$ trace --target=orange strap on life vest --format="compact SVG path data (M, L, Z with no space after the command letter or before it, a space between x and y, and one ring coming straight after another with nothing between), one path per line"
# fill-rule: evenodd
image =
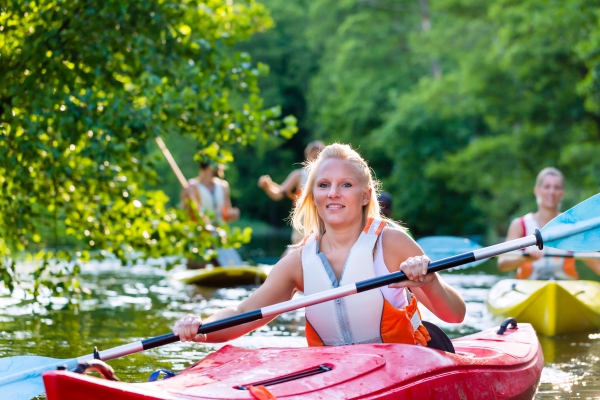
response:
M574 258L565 258L563 262L563 272L567 275L575 279L580 278L576 269L576 262ZM523 263L517 270L515 278L518 279L526 279L530 277L533 273L533 268L532 262L528 261ZM522 237L526 237L526 231L525 218L521 216L520 220L522 228Z
M413 296L409 304L405 307L401 309L396 308L386 300L384 300L384 308L380 326L381 336L383 343L417 344L426 347L428 342L431 338L425 327L420 322L416 331L412 323L412 320L416 313L420 321L420 314L418 309L416 297ZM306 320L305 335L309 347L324 346L323 342L308 320Z

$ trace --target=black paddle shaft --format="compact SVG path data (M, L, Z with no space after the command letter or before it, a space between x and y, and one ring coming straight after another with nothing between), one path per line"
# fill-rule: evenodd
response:
M209 333L254 321L264 318L261 309L211 322L204 324L199 328L198 333ZM398 272L356 283L356 293L359 293L395 283L407 280L406 275L402 272ZM457 266L476 261L472 252L458 255L429 263L428 273L439 272ZM179 341L179 337L171 333L160 336L143 340L142 342L144 350L150 349Z

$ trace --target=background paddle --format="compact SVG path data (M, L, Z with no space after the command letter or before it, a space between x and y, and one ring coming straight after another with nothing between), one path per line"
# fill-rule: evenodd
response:
M491 257L511 251L536 245L541 249L545 244L566 250L593 251L600 249L600 193L552 220L542 231L536 230L535 234L518 239L439 260L430 263L428 272L437 272ZM407 279L403 272L398 272L367 280L269 306L228 318L203 324L199 329L198 333L209 333L265 318L273 317L285 312L377 288ZM19 356L0 359L0 390L4 397L18 399L28 399L43 392L41 375L44 371L53 370L64 364L70 372L76 367L77 363L93 359L93 353L76 359L64 360L32 356ZM179 337L171 333L113 348L99 352L99 357L103 360L108 360L179 341Z
M428 257L433 261L435 261L460 254L470 252L481 249L483 247L470 239L451 236L430 236L421 238L416 241ZM477 266L486 261L485 259L463 265L456 268L468 268Z
M187 189L190 185L173 157L161 137L157 136L155 140L158 146L168 162L183 188ZM220 266L229 266L246 265L247 263L243 261L236 249L230 248L217 248L217 261ZM207 219L204 230L215 232L215 228L210 223Z
M479 244L466 238L450 236L430 236L421 238L417 242L423 250L426 255L433 261L471 251L477 250L484 247ZM553 249L545 248L545 257L553 257L574 258L581 259L600 258L600 252L568 251L557 249ZM528 254L527 249L521 249L502 254L502 255L527 256ZM473 263L466 264L457 268L468 268L477 266L487 260L480 260Z
M161 151L177 177L183 188L188 188L189 184L184 175L178 166L175 160L172 156L161 137L157 136L155 140Z

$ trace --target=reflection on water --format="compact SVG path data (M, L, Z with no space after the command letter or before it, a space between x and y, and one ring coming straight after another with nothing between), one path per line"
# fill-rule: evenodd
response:
M29 354L59 358L69 358L91 353L94 346L105 349L170 332L173 323L180 317L188 313L199 313L207 317L220 308L234 305L254 291L254 287L214 289L183 284L170 278L170 273L148 266L120 267L114 263L88 264L83 270L82 280L95 294L94 299L83 300L67 309L62 299L55 299L45 306L32 302L22 291L9 296L5 291L0 298L0 357ZM541 338L546 363L536 399L569 398L600 398L600 333L590 333L553 338ZM449 324L441 322L422 307L424 319L437 323L453 338L486 329L499 323L487 311L485 304L488 289L502 277L493 274L493 268L484 265L473 269L444 274L445 279L462 294L467 303L467 315L463 324ZM128 381L144 381L157 367L179 371L222 345L187 344L177 343L134 355L110 361L120 379ZM305 346L302 309L279 317L268 326L234 341L234 345L252 348Z
M592 398L596 399L600 398L600 333L582 333L552 338L539 337L547 367L543 370L539 392L539 399L572 398Z

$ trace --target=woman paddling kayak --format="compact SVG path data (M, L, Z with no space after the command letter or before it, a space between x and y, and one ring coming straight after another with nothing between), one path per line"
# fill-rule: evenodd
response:
M515 219L510 224L507 235L506 241L520 238L534 233L536 229L541 229L551 220L560 214L560 205L565 194L563 174L557 168L549 167L539 171L534 189L534 193L538 207L537 211ZM502 272L517 270L516 279L522 279L546 280L551 279L578 279L578 274L575 267L575 259L564 257L545 257L545 251L534 246L527 249L527 256L516 257L509 255L498 257L498 269ZM595 272L600 275L600 259L584 259L585 263Z
M381 217L377 194L379 185L373 178L369 167L359 154L347 145L333 144L323 149L317 159L307 164L308 178L303 191L295 206L292 218L295 228L304 235L304 240L274 266L265 283L235 308L221 309L205 321L218 320L291 299L297 290L309 294L402 270L410 280L306 308L306 336L309 346L369 343L405 343L427 345L429 334L421 322L417 306L418 300L443 321L458 323L464 319L465 304L461 296L436 273L427 274L428 259L417 244L395 222ZM268 318L208 334L196 334L203 320L197 315L188 315L177 321L173 331L182 341L215 342L230 341L266 324L274 318Z

